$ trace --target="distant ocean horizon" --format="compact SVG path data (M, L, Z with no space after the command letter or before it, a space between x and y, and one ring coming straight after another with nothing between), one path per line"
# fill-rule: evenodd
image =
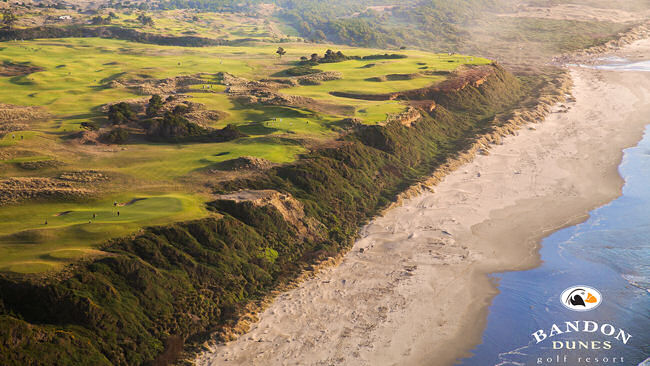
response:
M557 231L543 240L540 252L544 264L532 270L494 274L500 292L494 299L489 309L487 325L481 344L472 351L473 356L457 362L463 366L593 365L650 366L650 125L642 139L637 146L624 150L624 155L619 171L625 182L622 195L611 202L590 212L590 217L586 222ZM548 335L553 324L564 325L566 321L586 321L612 325L618 332L620 328L632 336L626 344L600 333L577 332L561 334L538 343L532 334L541 328ZM595 287L602 295L602 304L591 311L577 312L564 307L559 296L566 288L578 285ZM562 342L575 340L584 342L592 349L554 349L553 340ZM592 341L596 341L595 345L602 347L604 341L610 341L610 349L593 349ZM644 64L650 72L650 62Z

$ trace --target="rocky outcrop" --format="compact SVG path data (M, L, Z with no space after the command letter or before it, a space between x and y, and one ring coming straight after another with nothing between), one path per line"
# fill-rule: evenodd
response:
M217 170L221 171L226 170L234 171L243 170L266 170L278 165L265 159L252 156L243 156L237 158L228 160L215 164L212 170Z
M271 207L277 211L287 223L291 225L301 237L309 237L313 238L321 235L320 225L315 219L305 216L304 205L290 195L273 190L242 190L237 192L219 195L215 201L215 205L225 208L219 201L228 201L237 204L251 205L255 207L262 207L267 206Z
M397 114L389 115L389 116L384 123L386 124L396 122L408 127L410 127L416 122L422 118L422 116L419 110L413 107L409 106L406 111Z

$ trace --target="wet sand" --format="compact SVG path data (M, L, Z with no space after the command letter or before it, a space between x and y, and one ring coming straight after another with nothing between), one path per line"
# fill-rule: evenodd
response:
M623 149L635 145L641 138L644 126L650 122L650 72L618 72L572 67L575 101L561 106L542 123L528 125L512 136L446 177L434 190L412 198L373 221L361 231L361 237L339 266L326 269L315 278L278 297L247 334L228 344L215 346L197 358L197 365L449 365L480 343L489 304L498 291L487 275L495 272L529 269L539 264L538 248L540 239L557 229L585 220L588 212L620 195L623 182L617 171ZM615 55L650 59L650 40L629 45Z

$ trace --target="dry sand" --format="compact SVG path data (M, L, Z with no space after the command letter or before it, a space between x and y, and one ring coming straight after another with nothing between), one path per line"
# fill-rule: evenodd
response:
M518 135L506 138L504 142L449 175L431 192L419 195L375 220L362 230L361 237L339 266L324 270L319 276L278 297L247 334L228 344L216 346L196 359L199 365L449 365L479 343L486 321L487 307L498 291L486 274L502 271L527 269L539 265L538 244L541 238L562 227L585 220L587 212L619 196L623 182L617 170L624 148L635 145L641 138L644 126L650 122L650 72L609 72L575 67L571 72L575 85L575 102L566 104L568 111L554 113L542 123L523 128ZM618 53L650 57L650 41L639 41Z

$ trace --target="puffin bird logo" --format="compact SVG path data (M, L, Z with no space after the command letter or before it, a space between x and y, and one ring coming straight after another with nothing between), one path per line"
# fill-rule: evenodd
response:
M587 311L596 308L602 302L602 296L599 291L592 287L586 286L573 286L563 291L561 298L562 304L570 310L579 311Z

